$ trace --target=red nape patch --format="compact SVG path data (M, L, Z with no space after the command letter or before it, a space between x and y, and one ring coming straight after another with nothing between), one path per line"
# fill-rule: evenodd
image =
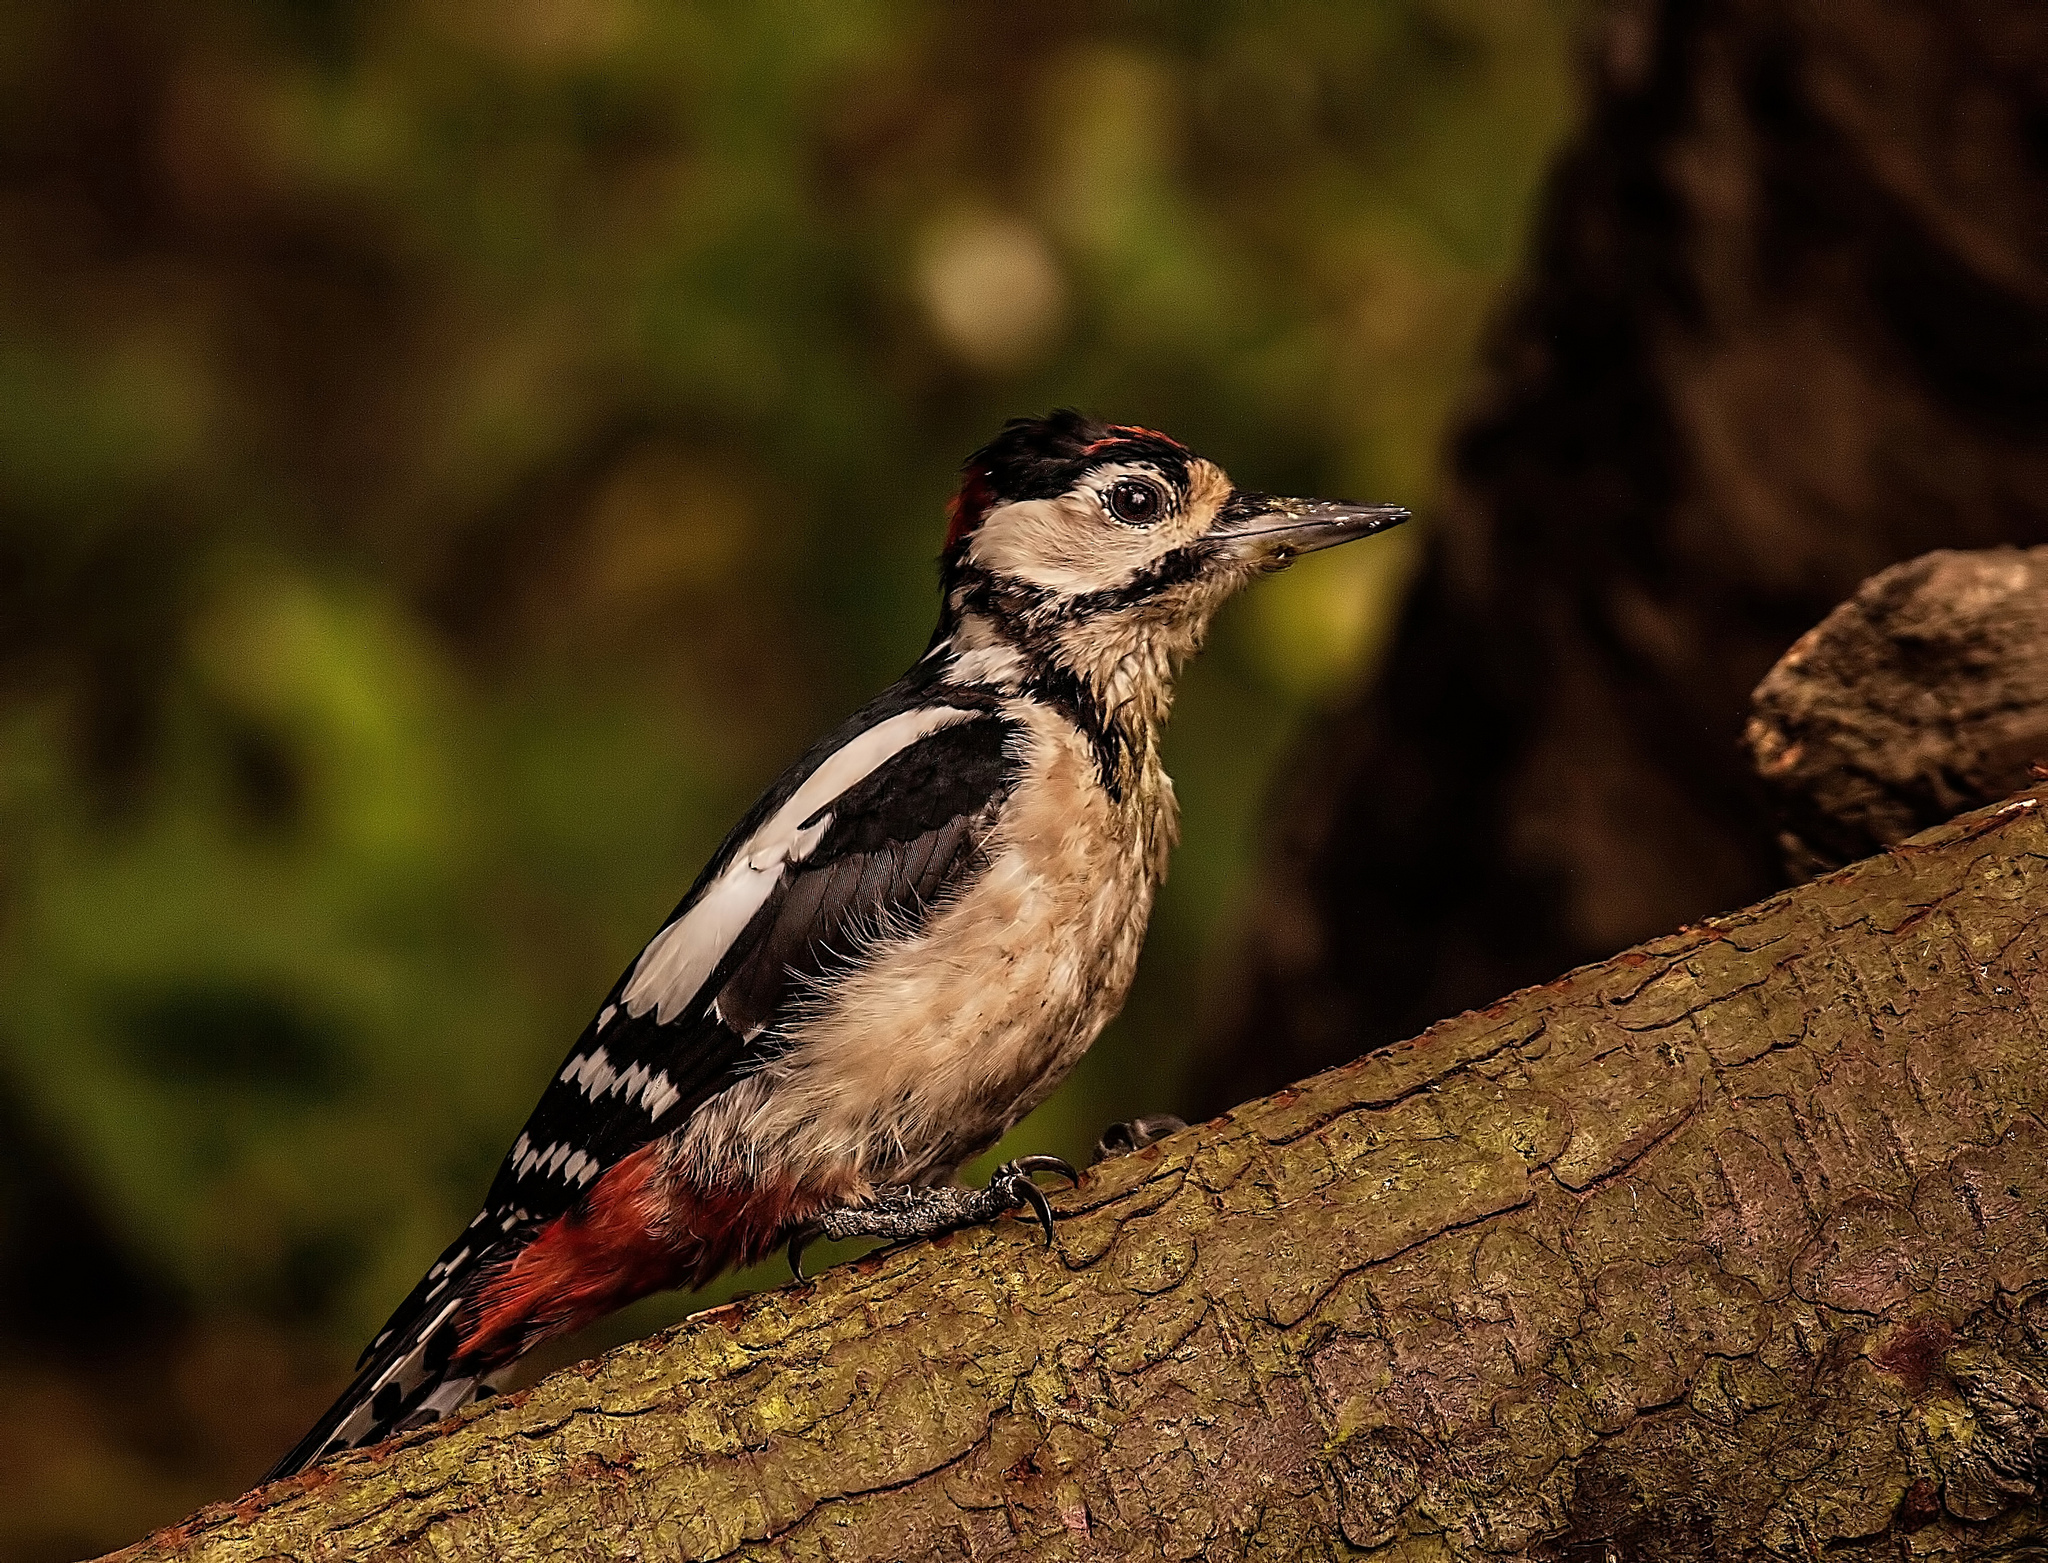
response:
M1111 425L1107 437L1092 442L1083 448L1082 455L1087 458L1103 450L1131 440L1156 440L1176 450L1186 452L1186 447L1173 438L1158 431L1135 425Z
M794 1225L835 1201L829 1195L782 1185L711 1191L683 1187L662 1174L659 1145L650 1145L613 1166L593 1187L584 1208L550 1221L518 1255L484 1287L477 1301L474 1321L457 1354L486 1370L506 1364L546 1338L578 1329L651 1292L702 1285L723 1271L759 1260Z
M979 525L993 504L995 496L984 473L976 471L964 476L960 489L948 506L948 528L945 547L949 550Z

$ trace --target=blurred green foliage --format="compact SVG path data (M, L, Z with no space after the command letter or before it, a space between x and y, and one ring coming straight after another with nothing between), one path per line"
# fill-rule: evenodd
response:
M1007 416L1064 403L1174 432L1256 487L1428 505L1438 439L1573 98L1566 0L1271 0L1258 4L659 4L652 0L185 0L178 4L21 0L0 17L0 1027L6 1080L123 1247L186 1299L203 1339L172 1454L127 1456L135 1431L81 1431L43 1505L100 1505L34 1536L98 1545L248 1478L337 1382L351 1353L466 1215L551 1066L734 817L785 760L921 650L951 472ZM1308 561L1236 606L1187 682L1170 745L1187 827L1130 1012L1020 1140L1079 1158L1104 1121L1175 1105L1181 1054L1227 941L1268 775L1307 710L1358 675L1387 623L1414 542L1400 537ZM255 1381L262 1349L307 1365ZM683 1311L670 1299L612 1333Z

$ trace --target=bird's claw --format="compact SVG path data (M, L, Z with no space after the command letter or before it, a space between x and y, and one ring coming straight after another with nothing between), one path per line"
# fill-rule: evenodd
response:
M1187 1123L1176 1115L1160 1113L1111 1124L1104 1129L1095 1149L1094 1162L1099 1163L1110 1158L1134 1153L1188 1127Z
M1000 1170L1030 1175L1046 1172L1054 1173L1066 1180L1070 1185L1079 1183L1079 1175L1075 1168L1063 1158L1046 1154L1034 1154L1015 1158Z
M1054 1215L1049 1200L1033 1180L1037 1173L1055 1173L1075 1185L1079 1180L1077 1171L1063 1159L1049 1155L1027 1155L1013 1160L999 1167L991 1179L990 1187L1008 1200L1013 1208L1027 1204L1037 1217L1043 1229L1047 1247L1051 1248L1054 1238Z
M788 1242L787 1257L793 1279L801 1284L808 1280L802 1269L802 1257L809 1245L821 1235L816 1225L805 1225L792 1233Z

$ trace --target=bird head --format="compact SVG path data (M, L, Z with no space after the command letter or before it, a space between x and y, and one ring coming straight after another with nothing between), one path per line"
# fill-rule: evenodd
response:
M1164 713L1174 672L1200 643L1216 608L1239 588L1305 554L1389 529L1408 518L1401 507L1287 498L1237 489L1221 468L1163 434L1132 426L1103 425L1068 410L1044 418L1011 420L996 438L968 458L952 509L943 568L947 610L932 650L955 658L960 676L1000 683L1047 677L1072 678L1108 718L1127 716L1153 727Z

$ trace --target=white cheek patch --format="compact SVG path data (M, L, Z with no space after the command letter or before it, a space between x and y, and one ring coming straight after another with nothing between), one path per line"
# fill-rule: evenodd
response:
M1005 643L962 652L954 658L950 677L960 684L988 683L997 684L1020 677L1024 671L1023 657L1013 648Z
M1142 568L1186 540L1171 519L1150 530L1124 526L1107 517L1095 500L1069 496L1058 499L1021 501L993 510L974 534L970 549L973 559L994 574L1031 583L1063 597L1108 590L1126 582Z
M691 1003L733 943L770 896L790 864L803 862L831 825L832 815L821 811L903 749L936 731L982 716L978 710L940 707L902 713L870 727L827 758L740 848L725 870L684 914L655 937L643 951L621 997L621 1006L636 1019L654 1010L657 1023L668 1023Z

